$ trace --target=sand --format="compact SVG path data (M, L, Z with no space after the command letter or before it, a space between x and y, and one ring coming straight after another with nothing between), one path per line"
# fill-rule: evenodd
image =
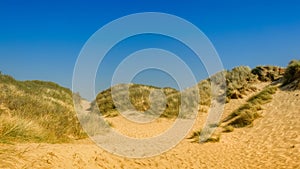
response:
M8 168L41 168L45 169L74 168L125 168L184 168L214 168L218 169L223 168L271 168L299 168L300 164L300 91L284 91L278 90L271 103L266 104L262 113L262 117L256 120L253 126L237 129L230 133L222 133L221 140L215 143L203 143L205 144L192 143L189 139L185 138L174 148L160 155L148 158L133 159L117 156L106 151L100 148L88 139L75 141L74 143L64 144L38 144L28 143L12 145L1 145L1 147L14 148L20 154L14 157L15 163ZM154 121L149 125L139 124L133 124L120 116L106 119L111 122L114 128L120 132L136 138L145 138L154 136L159 134L170 127L174 121L165 119L161 119ZM227 104L225 108L224 117L244 102L247 98L239 100L234 100ZM207 114L200 114L198 117L198 122L191 131L198 129L202 126Z

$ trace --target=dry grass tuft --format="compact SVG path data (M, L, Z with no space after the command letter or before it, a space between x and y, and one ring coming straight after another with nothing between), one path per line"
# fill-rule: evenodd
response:
M223 122L229 122L225 127L229 126L238 127L244 127L252 124L253 121L259 117L260 117L260 115L258 111L262 109L261 106L271 101L272 99L272 95L276 93L277 87L275 86L267 86L267 87L257 94L247 100L247 103L243 105L236 110L231 113Z

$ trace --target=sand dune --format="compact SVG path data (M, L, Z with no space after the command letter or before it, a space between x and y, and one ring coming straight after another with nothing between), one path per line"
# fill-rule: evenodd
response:
M12 146L4 145L8 148L15 148L20 154L14 158L19 162L14 165L15 168L58 168L151 168L235 168L299 168L300 164L300 91L295 91L291 92L278 90L271 103L264 105L263 116L255 121L253 126L244 128L236 129L230 133L223 133L220 142L199 144L193 143L188 139L184 139L174 148L158 156L147 158L137 159L133 159L117 156L107 152L97 146L91 140L80 140L70 144L19 144ZM138 124L133 124L127 121L120 116L108 119L119 132L130 136L140 138L149 137L156 135L169 128L173 122L172 120L161 119L154 121L150 125ZM226 105L225 109L224 116L240 105L247 98L239 100L232 101ZM198 122L192 131L201 128L206 117L206 113L198 115Z

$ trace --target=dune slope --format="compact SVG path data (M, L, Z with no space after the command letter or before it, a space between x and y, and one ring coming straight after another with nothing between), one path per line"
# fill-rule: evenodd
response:
M14 146L15 152L22 152L16 157L18 162L15 168L297 168L300 164L300 111L300 91L286 91L278 90L272 101L264 106L261 118L257 119L252 127L240 128L234 130L236 131L229 133L223 133L220 142L199 144L195 143L191 143L190 139L185 139L173 149L159 156L142 159L130 159L116 156L105 151L98 147L89 140L83 140L75 142L71 144L39 144L29 143L18 144ZM160 120L158 127L171 125L169 121ZM225 114L231 111L232 104L237 104L233 102L227 104L225 110ZM148 127L144 125L143 130L153 131L153 125ZM120 122L118 117L114 117L110 120ZM206 115L199 116L201 122ZM200 124L196 124L195 128L199 126Z

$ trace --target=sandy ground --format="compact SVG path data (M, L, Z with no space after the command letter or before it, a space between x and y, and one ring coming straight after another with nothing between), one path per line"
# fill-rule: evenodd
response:
M1 145L1 147L14 148L16 152L22 152L14 157L14 164L6 166L9 168L39 168L43 169L76 168L125 168L186 168L214 168L218 169L223 168L271 168L299 168L300 164L300 91L294 91L292 92L279 90L274 96L272 102L264 106L263 115L261 118L257 119L252 127L237 129L230 133L222 133L220 142L199 144L193 143L188 139L184 139L174 148L160 155L148 158L134 159L127 158L114 155L100 148L89 140L80 140L70 144L19 144L11 146L5 145ZM145 138L154 136L159 134L172 126L173 120L160 119L148 124L134 124L119 116L108 119L118 131L129 136L139 138ZM226 105L224 115L225 116L245 101L247 98L233 101ZM198 129L202 126L207 114L200 114L198 117L198 122L192 131Z

